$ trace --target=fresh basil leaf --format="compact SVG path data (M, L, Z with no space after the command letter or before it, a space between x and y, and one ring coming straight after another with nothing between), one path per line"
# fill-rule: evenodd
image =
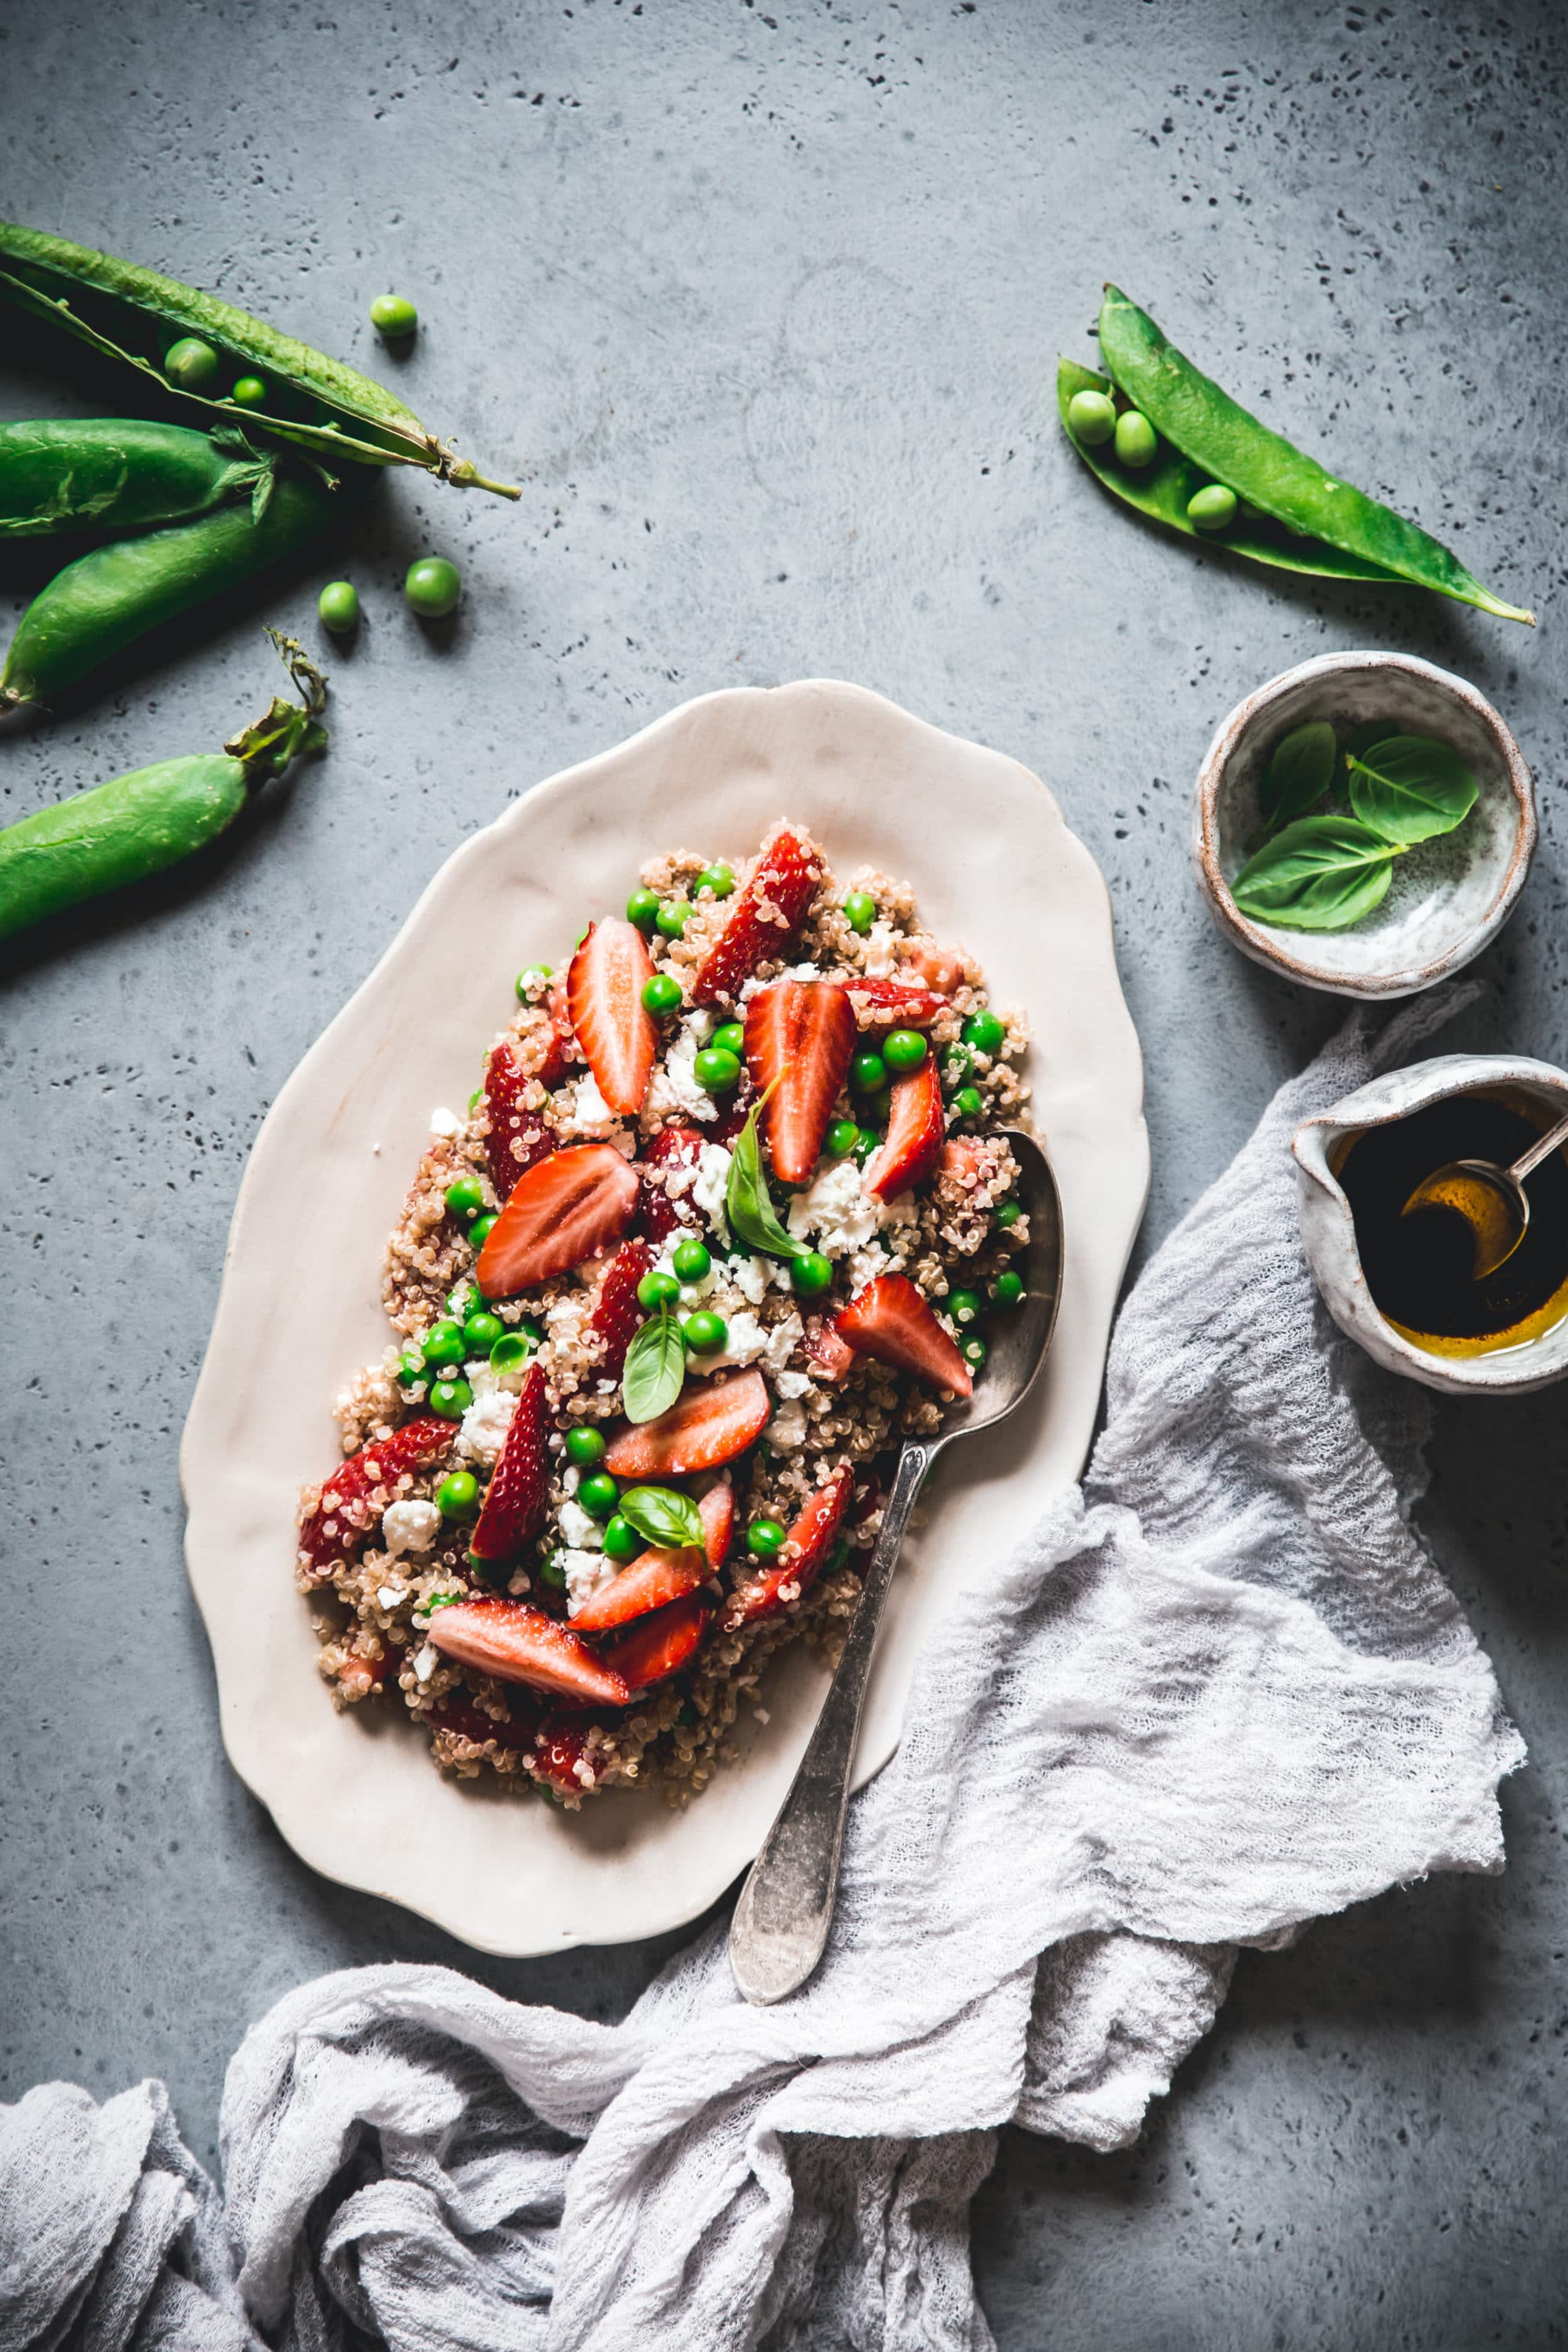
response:
M1464 822L1479 796L1474 774L1452 748L1437 740L1415 736L1395 736L1378 742L1349 759L1351 801L1356 816L1387 841L1407 845L1448 833Z
M1333 781L1337 752L1334 728L1326 720L1310 722L1287 733L1275 745L1259 782L1258 795L1260 811L1272 830L1301 817L1328 792Z
M1354 817L1326 814L1302 819L1286 827L1247 862L1230 887L1234 902L1243 916L1275 926L1327 931L1347 929L1374 909L1387 893L1392 876L1392 860L1403 852Z
M654 1545L668 1549L703 1546L704 1535L700 1513L692 1498L675 1490L655 1486L637 1486L623 1491L617 1507L621 1516Z
M652 1421L668 1409L679 1398L685 1380L686 1350L684 1336L677 1317L668 1307L649 1317L637 1329L627 1349L623 1373L623 1400L627 1419L637 1423Z
M774 1211L762 1160L758 1117L768 1097L766 1093L752 1107L732 1149L726 1192L726 1215L732 1234L752 1251L787 1261L806 1254L808 1245L795 1239L782 1226Z

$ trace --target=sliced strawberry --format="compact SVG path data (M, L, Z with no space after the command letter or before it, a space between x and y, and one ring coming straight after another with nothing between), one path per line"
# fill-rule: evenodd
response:
M403 1652L387 1645L377 1659L356 1653L348 1657L338 1672L337 1685L348 1699L357 1702L363 1699L371 1690L384 1685L402 1660Z
M754 1092L749 1072L743 1067L740 1082L721 1110L718 1118L702 1139L729 1147L744 1126L754 1098Z
M605 1648L605 1656L631 1691L639 1691L666 1679L679 1670L698 1648L713 1612L695 1591L647 1618Z
M624 1368L626 1350L642 1318L637 1299L637 1286L652 1266L652 1255L643 1243L633 1240L622 1244L605 1268L588 1328L604 1344L597 1369L601 1376L618 1381Z
M550 1044L543 1062L536 1074L546 1087L552 1088L560 1083L574 1057L574 1040L566 980L557 980L546 1000L552 1028Z
M958 1135L946 1141L941 1155L940 1169L942 1179L962 1192L970 1192L984 1180L987 1172L986 1155L979 1140L972 1136Z
M479 1745L493 1738L502 1748L528 1748L540 1716L536 1704L515 1690L509 1696L508 1714L498 1721L476 1704L452 1700L438 1703L417 1718L431 1729L450 1733Z
M609 1444L605 1467L615 1476L641 1478L685 1475L721 1466L740 1455L760 1436L771 1414L771 1402L762 1375L753 1367L728 1380L713 1379L689 1386L676 1404L653 1422L629 1425Z
M673 1196L666 1188L668 1173L695 1168L705 1138L697 1129L681 1126L668 1126L658 1131L642 1149L640 1219L644 1232L654 1241L662 1240L680 1224L696 1223L697 1213L689 1190Z
M504 1042L494 1049L488 1063L484 1088L489 1117L489 1132L486 1144L490 1179L499 1202L505 1204L521 1173L544 1157L554 1148L554 1137L545 1123L521 1098L530 1084L510 1045Z
M925 1029L945 1007L946 998L931 989L882 976L855 976L846 983L861 1029L882 1029L897 1026Z
M581 1634L595 1634L611 1630L686 1595L709 1580L712 1572L704 1549L697 1545L679 1549L652 1548L643 1552L595 1594L572 1619L573 1629Z
M891 1088L888 1132L882 1143L867 1162L861 1187L868 1195L887 1201L924 1180L936 1163L946 1131L941 1083L933 1057L929 1054L917 1069L895 1077Z
M569 968L568 1003L572 1025L604 1102L618 1116L634 1116L641 1107L658 1049L658 1024L641 1002L643 986L653 975L653 966L641 931L625 918L610 917L590 927Z
M572 1267L622 1234L639 1198L637 1176L621 1152L609 1143L592 1143L561 1150L529 1168L517 1182L481 1251L474 1274L485 1298L510 1297Z
M798 1600L815 1582L834 1547L853 1491L854 1472L846 1465L812 1496L795 1519L773 1565L734 1591L725 1610L725 1631L777 1613Z
M854 1351L839 1335L834 1323L815 1316L806 1324L801 1349L811 1362L816 1380L835 1383L841 1379L854 1361Z
M759 1092L773 1089L762 1117L773 1171L783 1182L805 1182L815 1168L837 1096L845 1084L855 1045L857 1019L847 993L833 982L783 980L758 992L749 1003L745 1024L745 1053L752 1081Z
M942 1327L915 1285L902 1275L889 1274L875 1278L839 1315L837 1327L840 1335L855 1350L869 1355L965 1399L973 1392L970 1370L953 1340Z
M624 1705L630 1688L620 1673L604 1664L574 1632L523 1601L496 1597L456 1603L434 1613L426 1638L438 1651L477 1672L592 1704Z
M898 951L906 969L917 976L920 981L941 996L951 997L963 982L965 959L960 950L931 944L900 942Z
M822 854L810 840L782 828L764 845L756 868L744 888L737 895L724 929L700 965L693 994L693 1003L702 1006L721 996L731 999L762 962L782 956L803 926L823 873Z
M437 1416L422 1416L403 1425L388 1439L372 1444L341 1465L322 1485L317 1507L301 1524L300 1546L300 1561L317 1574L326 1572L338 1559L353 1556L396 1495L396 1481L404 1475L426 1471L447 1458L457 1434L453 1423Z
M549 1477L547 1445L549 1423L545 1375L537 1361L528 1366L504 1443L470 1539L469 1549L481 1560L514 1559L542 1528L547 1514Z
M587 1715L563 1711L549 1717L540 1727L532 1751L523 1759L531 1775L568 1796L579 1798L596 1785L597 1776L587 1750L592 1723Z
M728 1553L735 1520L735 1498L733 1487L728 1478L721 1478L700 1497L699 1509L703 1524L705 1553L710 1567L715 1570L721 1566Z

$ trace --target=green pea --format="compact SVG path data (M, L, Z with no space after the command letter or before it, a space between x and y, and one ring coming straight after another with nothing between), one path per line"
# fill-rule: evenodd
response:
M655 919L656 927L662 935L671 940L682 937L690 910L689 902L681 900L669 900L659 903Z
M448 1292L445 1304L445 1314L460 1326L465 1322L469 1313L477 1311L483 1302L478 1298L470 1277L466 1276Z
M604 1528L603 1548L607 1558L624 1563L637 1558L645 1547L644 1539L629 1521L617 1513L606 1522Z
M1000 1306L1007 1307L1015 1307L1023 1299L1025 1289L1023 1278L1016 1270L1009 1269L999 1275L990 1286L992 1298Z
M553 977L552 968L541 964L532 964L523 969L519 974L515 984L516 993L520 1001L526 1001L542 991Z
M891 1100L890 1088L885 1087L879 1091L866 1097L860 1106L864 1118L879 1131L886 1128L890 1115Z
M178 388L194 393L206 392L216 382L220 369L219 355L209 343L197 337L183 337L174 343L165 355L163 368L167 379Z
M1237 501L1235 492L1224 485L1211 484L1197 492L1186 504L1187 519L1200 530L1217 532L1227 528L1236 515Z
M738 1084L741 1074L741 1062L736 1054L724 1048L709 1046L698 1052L693 1062L693 1075L698 1086L710 1094L718 1094L729 1091Z
M481 1251L497 1222L497 1213L488 1213L477 1219L469 1229L468 1239L476 1252ZM475 1106L471 1102L470 1108Z
M426 1375L421 1354L416 1350L411 1350L405 1353L400 1360L397 1376L399 1382L405 1386L425 1381Z
M691 1237L680 1241L674 1249L672 1255L673 1271L682 1284L693 1284L704 1280L711 1269L711 1254L700 1240Z
M895 1072L907 1072L919 1067L925 1061L929 1049L927 1038L919 1032L908 1029L894 1029L884 1038L881 1051L888 1066Z
M943 1069L949 1076L961 1080L969 1073L973 1066L973 1055L968 1047L959 1043L952 1043L945 1048L943 1055Z
M446 558L427 555L416 561L409 568L405 579L405 598L412 609L423 618L439 618L450 614L458 605L461 595L461 576L457 567Z
M450 1473L440 1482L435 1499L443 1517L456 1519L469 1516L477 1507L479 1496L478 1481L472 1474L465 1469Z
M722 1317L710 1310L700 1310L687 1318L683 1327L686 1344L692 1353L699 1355L712 1355L722 1351L729 1338L728 1325Z
M660 1018L679 1009L682 1000L680 982L669 974L656 971L644 984L641 992L641 1002L648 1012Z
M488 1357L496 1341L505 1336L505 1328L500 1318L488 1309L478 1307L469 1314L463 1326L463 1336L467 1356L473 1358Z
M559 1553L552 1553L541 1565L537 1572L541 1583L554 1590L565 1590L565 1575Z
M878 1093L888 1086L888 1066L881 1055L868 1049L855 1055L850 1065L850 1084L856 1091L865 1094Z
M632 892L626 903L626 919L646 933L654 928L660 903L657 893L648 887L641 887Z
M964 1288L949 1291L947 1301L947 1311L953 1321L962 1327L972 1323L981 1312L983 1303L977 1292Z
M986 1361L989 1352L986 1342L977 1335L968 1335L960 1343L960 1353L973 1370L979 1370Z
M710 1044L716 1048L731 1052L739 1057L744 1053L744 1024L739 1021L722 1023L713 1032Z
M786 1538L785 1530L780 1522L763 1515L752 1521L747 1532L748 1549L752 1556L760 1559L773 1559L782 1549Z
M405 297L389 294L374 299L369 309L372 323L382 335L394 340L405 339L414 334L419 322L416 306Z
M637 1289L638 1303L646 1312L651 1314L671 1306L679 1299L680 1285L674 1276L659 1270L653 1270L642 1277Z
M849 894L843 902L842 912L851 929L858 936L865 936L868 934L876 919L877 908L875 899L868 893L858 891Z
M1157 436L1148 419L1138 410L1126 410L1117 419L1114 433L1115 454L1121 462L1134 470L1142 470L1152 463L1158 447Z
M489 1356L490 1368L500 1375L509 1374L523 1368L530 1360L536 1341L523 1330L505 1332L491 1347Z
M858 1131L858 1139L854 1149L858 1163L863 1165L880 1146L880 1139L873 1129L862 1127Z
M790 1265L791 1286L796 1295L805 1297L817 1297L829 1288L833 1279L832 1263L820 1252L809 1251L793 1259Z
M1005 1043L1005 1025L994 1013L984 1009L972 1016L963 1025L963 1035L965 1044L977 1052L994 1057Z
M357 626L361 616L360 600L353 585L345 580L329 583L321 591L318 600L318 614L322 625L333 635L347 635Z
M426 1335L422 1346L423 1362L427 1369L435 1370L462 1363L465 1359L463 1333L461 1328L454 1319L443 1318L436 1322Z
M826 1150L831 1157L837 1159L845 1158L858 1147L860 1131L856 1122L848 1119L840 1119L831 1123L825 1139Z
M581 1480L576 1492L576 1499L583 1509L595 1520L605 1521L615 1513L619 1496L619 1488L614 1477L604 1472L597 1472Z
M994 1212L995 1223L1004 1230L1008 1230L1016 1225L1022 1213L1020 1202L1010 1200L1001 1203Z
M606 1451L606 1443L601 1432L595 1427L581 1424L567 1431L564 1442L564 1451L569 1461L583 1469L592 1470L604 1461Z
M965 1086L953 1097L952 1108L959 1118L967 1119L979 1118L984 1110L984 1098L979 1090L972 1086Z
M1074 436L1088 446L1098 446L1110 439L1116 428L1116 412L1113 401L1105 394L1090 390L1083 390L1074 394L1068 405L1068 423Z
M268 404L268 393L265 380L258 375L247 374L237 379L232 388L230 396L237 405L248 409L260 409Z
M427 1400L429 1410L437 1415L458 1421L472 1403L472 1391L467 1381L460 1378L435 1380L430 1388Z
M454 1216L469 1221L478 1216L484 1207L483 1192L478 1181L471 1177L460 1177L447 1187L444 1197L447 1209Z
M705 888L710 890L714 898L721 899L731 894L735 887L735 877L728 864L719 863L708 866L698 876L695 887L699 893Z

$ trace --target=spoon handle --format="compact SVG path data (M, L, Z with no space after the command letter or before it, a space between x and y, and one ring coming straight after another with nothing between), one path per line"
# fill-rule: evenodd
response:
M733 1915L729 1947L733 1979L745 2000L759 2006L781 2000L809 1979L822 1957L833 1916L855 1743L882 1608L910 1512L936 1447L912 1439L902 1446L881 1528L832 1683L793 1784L744 1884Z
M1517 1181L1521 1181L1568 1138L1568 1117L1563 1117L1543 1134L1513 1163L1509 1172Z

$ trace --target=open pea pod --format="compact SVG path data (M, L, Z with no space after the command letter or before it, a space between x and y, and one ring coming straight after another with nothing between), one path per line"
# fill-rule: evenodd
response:
M19 225L0 222L0 299L58 325L96 351L151 378L163 397L175 396L222 417L242 416L247 427L263 427L329 460L421 467L443 480L517 499L520 488L489 479L442 445L405 404L381 384L233 306L150 269ZM240 410L230 397L213 397L168 382L162 363L170 347L185 337L199 338L227 361L229 380L260 374L268 389L266 405Z

